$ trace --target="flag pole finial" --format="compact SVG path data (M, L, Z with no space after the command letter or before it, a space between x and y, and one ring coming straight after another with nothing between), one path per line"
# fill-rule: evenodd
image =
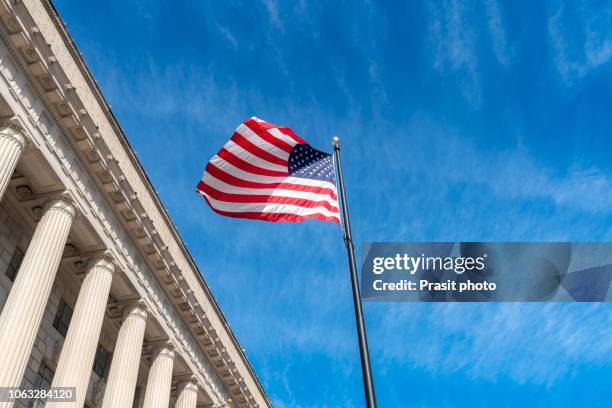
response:
M338 136L333 136L331 140L331 144L335 147L339 147L340 144L340 140Z

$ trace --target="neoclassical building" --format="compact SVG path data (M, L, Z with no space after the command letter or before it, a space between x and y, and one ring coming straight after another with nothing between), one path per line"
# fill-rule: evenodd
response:
M47 402L45 406L122 408L141 407L269 407L270 403L243 352L105 100L52 4L47 0L0 0L0 387L31 389L68 386L76 387L76 403ZM45 405L40 399L13 403L0 402L0 407Z

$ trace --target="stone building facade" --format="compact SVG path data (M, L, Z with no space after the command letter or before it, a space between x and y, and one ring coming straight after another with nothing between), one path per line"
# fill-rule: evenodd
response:
M233 334L117 122L52 4L47 0L0 0L0 385L27 389L66 386L77 386L77 402L68 404L45 403L49 406L122 408L141 407L267 407L271 405ZM0 407L45 405L43 401L19 401L14 404L0 402Z

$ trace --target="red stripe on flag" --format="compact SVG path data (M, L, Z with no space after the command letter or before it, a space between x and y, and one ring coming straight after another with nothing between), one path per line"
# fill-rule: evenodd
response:
M294 147L273 135L267 131L267 129L262 126L260 126L261 124L253 119L248 119L244 124L251 130L261 138L267 142L286 152L290 154L293 148Z
M206 172L227 184L238 187L249 188L273 188L309 192L320 194L328 194L332 199L337 200L337 196L333 190L328 188L322 187L310 186L288 183L262 183L244 180L231 175L227 173L210 163L208 163L206 167ZM204 184L201 180L198 185L198 188Z
M283 133L289 136L294 139L297 143L302 144L308 144L308 143L293 132L293 130L287 127L277 127L277 129Z
M288 172L283 172L265 169L246 162L224 148L223 148L216 154L220 157L229 163L238 168L247 172L260 175L278 177L288 177Z
M326 201L316 201L304 199L271 195L253 195L235 194L223 193L203 183L202 189L198 186L199 191L208 195L216 200L235 203L259 203L284 204L293 205L306 208L315 208L320 207L325 208L331 212L339 213L339 209L331 205Z
M251 123L255 123L260 127L264 129L267 129L278 128L278 126L274 124L262 120L258 120L256 117L252 117L242 122L246 124L247 122Z
M254 144L248 140L243 136L236 132L235 132L231 138L232 141L242 147L243 149L256 156L271 163L283 166L288 167L288 161L279 158L262 149Z

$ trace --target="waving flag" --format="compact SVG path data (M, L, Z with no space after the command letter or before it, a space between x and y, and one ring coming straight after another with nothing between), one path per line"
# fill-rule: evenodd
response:
M197 192L202 195L210 207L219 214L232 217L258 219L275 222L297 222L312 218L340 223L336 186L335 171L331 155L314 149L287 127L275 126L252 116L238 127L231 138L207 164L203 175L196 188Z
M297 222L311 218L340 223L334 163L331 155L312 148L289 128L277 126L252 117L238 127L231 138L207 164L203 175L196 188L213 210L219 214L232 217L258 219L275 222ZM377 408L375 394L357 274L353 242L350 227L340 156L340 139L333 136L334 155L338 169L339 186L343 205L343 235L348 257L364 386L366 408Z

